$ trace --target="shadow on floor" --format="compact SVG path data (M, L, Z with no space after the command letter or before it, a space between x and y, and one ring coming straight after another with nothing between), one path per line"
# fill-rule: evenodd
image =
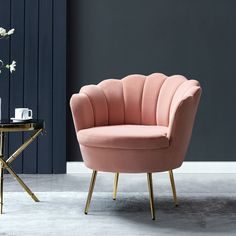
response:
M156 220L152 222L149 205L148 196L144 194L143 195L136 196L132 194L132 197L127 198L124 193L112 204L107 202L103 205L99 204L99 197L97 200L95 195L92 201L94 201L93 206L90 210L90 214L103 215L103 213L112 215L114 217L119 217L119 220L131 221L139 225L151 227L156 230L159 228L168 229L172 232L177 231L201 232L214 233L229 233L236 232L236 196L227 197L225 196L211 197L207 196L185 197L181 197L179 206L175 207L171 198L166 198L162 197L155 200L156 212ZM99 205L99 210L97 209Z

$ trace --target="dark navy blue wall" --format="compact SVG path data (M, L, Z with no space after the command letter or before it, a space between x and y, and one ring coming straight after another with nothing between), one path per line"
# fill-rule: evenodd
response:
M0 26L8 29L11 28L16 28L15 34L8 40L0 40L0 58L6 61L14 59L17 63L17 71L10 76L6 71L1 75L0 82L0 96L2 99L2 117L8 118L14 116L14 108L19 107L28 107L32 109L35 118L45 119L47 135L39 137L37 141L31 144L30 147L12 164L18 173L65 173L66 169L66 42L66 0L0 0ZM10 154L21 144L23 139L28 137L28 134L16 133L8 136L5 148L6 154Z

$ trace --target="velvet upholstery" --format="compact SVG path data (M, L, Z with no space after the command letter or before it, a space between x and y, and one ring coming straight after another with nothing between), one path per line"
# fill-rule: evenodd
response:
M169 145L169 140L167 136L167 127L159 126L130 125L111 125L107 126L102 126L81 130L78 134L78 140L81 145L87 146L120 149L158 149L170 146Z
M94 170L101 171L131 173L154 172L171 170L181 166L185 156L191 136L194 121L201 93L201 88L199 84L196 80L188 80L184 77L180 75L169 76L159 73L155 73L148 76L140 75L130 75L120 80L112 79L105 80L97 85L90 85L82 87L79 93L72 96L70 103L73 118L76 132L84 162L86 166Z

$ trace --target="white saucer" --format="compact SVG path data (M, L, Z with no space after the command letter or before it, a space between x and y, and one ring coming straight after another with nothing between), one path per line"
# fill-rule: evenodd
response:
M23 122L27 121L32 120L32 118L26 119L13 118L9 118L14 122Z

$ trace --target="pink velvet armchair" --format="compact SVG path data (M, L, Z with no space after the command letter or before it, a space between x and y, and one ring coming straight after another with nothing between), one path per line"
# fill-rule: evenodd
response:
M184 77L180 75L176 75L168 77L160 73L155 73L148 76L140 75L130 75L120 80L112 79L105 80L97 85L90 85L82 87L79 93L72 96L70 103L73 119L78 140L85 165L93 171L85 209L87 215L89 207L96 178L97 171L113 172L116 173L114 182L113 199L116 200L119 173L147 173L148 186L150 199L150 204L152 219L155 219L155 214L152 179L152 173L157 172L169 171L170 180L172 188L175 205L178 206L173 174L173 169L180 167L184 159L190 140L195 117L201 93L201 88L199 84L196 80L188 80Z

